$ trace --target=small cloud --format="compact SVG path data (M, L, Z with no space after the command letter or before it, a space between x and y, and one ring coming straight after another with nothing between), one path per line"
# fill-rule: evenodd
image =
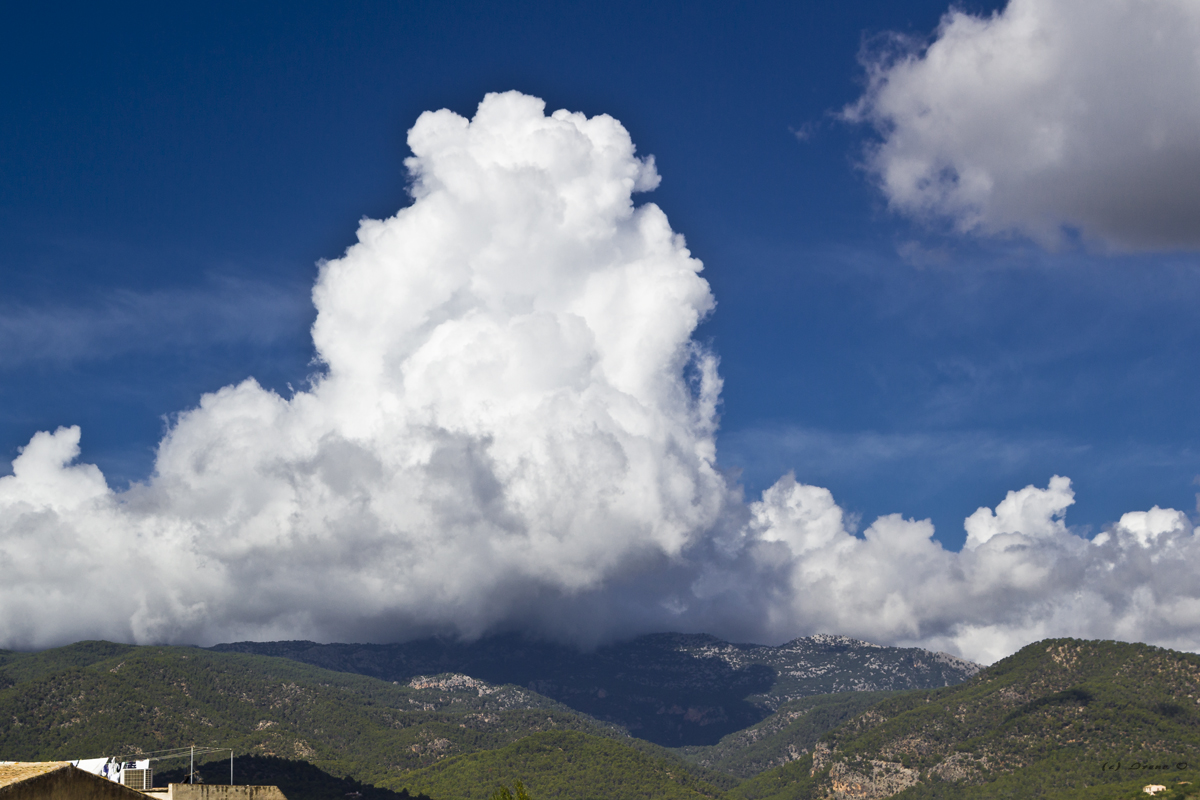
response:
M0 305L0 370L38 362L70 364L86 361L100 361L131 352L160 352L204 344L267 343L311 324L312 312L308 287L212 275L199 286L146 292L120 290L107 292L82 305Z
M938 268L944 268L952 265L952 255L947 247L928 247L915 240L905 240L896 246L897 253L904 262L917 269Z
M798 128L789 127L789 132L800 142L806 142L812 139L816 132L818 127L816 123L810 121L803 124Z

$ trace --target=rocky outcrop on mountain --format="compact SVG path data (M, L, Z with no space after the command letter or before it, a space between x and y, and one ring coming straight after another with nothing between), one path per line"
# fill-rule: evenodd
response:
M829 775L832 800L873 800L889 797L917 784L919 780L919 772L894 762L872 759L859 760L849 763L837 763L832 766Z
M625 726L632 735L666 746L714 745L724 736L759 722L789 701L816 695L848 691L884 691L940 687L958 684L978 672L979 665L945 654L913 648L885 647L840 636L820 635L794 640L778 647L730 643L707 635L654 634L584 652L563 645L534 641L511 635L491 637L468 643L437 639L383 645L319 644L304 641L224 644L210 649L283 657L330 669L407 683L417 676L456 673L492 683L521 685L598 719Z
M735 668L745 668L754 665L766 665L776 671L776 681L770 690L755 698L765 706L774 710L784 703L801 697L849 691L891 691L942 687L958 684L973 676L981 669L980 665L948 654L913 648L886 647L842 636L819 634L811 637L800 638L776 647L731 644L717 641L708 644L692 645L689 651L700 657L719 658Z

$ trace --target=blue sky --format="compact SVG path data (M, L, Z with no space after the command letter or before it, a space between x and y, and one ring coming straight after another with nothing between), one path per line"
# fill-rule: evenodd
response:
M1050 249L1021 235L957 233L944 219L916 221L893 210L862 161L875 130L837 118L867 87L859 54L889 30L930 37L948 8L943 1L769 3L479 3L26 5L5 10L0 131L0 440L9 461L36 431L80 424L83 461L98 464L114 487L148 478L157 444L173 415L196 404L201 394L250 376L283 393L313 372L311 289L318 259L338 257L353 240L360 217L386 217L406 203L405 134L422 111L447 107L469 118L486 92L516 89L568 109L619 118L643 155L654 154L663 182L651 195L703 264L718 307L696 334L719 354L724 385L719 455L755 495L789 469L802 481L828 487L841 505L866 521L890 512L932 520L947 548L962 545L964 517L1015 489L1066 474L1077 492L1066 522L1098 531L1126 511L1161 506L1194 511L1200 462L1194 360L1200 341L1194 306L1200 286L1200 259L1188 249L1128 253L1076 239ZM959 8L986 15L1004 3L966 2Z

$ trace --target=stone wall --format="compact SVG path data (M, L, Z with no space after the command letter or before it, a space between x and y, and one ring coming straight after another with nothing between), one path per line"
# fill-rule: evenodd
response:
M270 786L195 784L170 784L167 795L170 800L286 800L285 796L277 786Z

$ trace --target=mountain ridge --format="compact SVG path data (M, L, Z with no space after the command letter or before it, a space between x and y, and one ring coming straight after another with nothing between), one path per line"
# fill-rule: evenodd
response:
M404 682L420 675L452 671L495 683L523 686L591 717L624 727L635 736L665 747L714 745L727 735L759 723L784 704L804 697L848 691L895 691L953 685L975 675L982 666L948 654L914 648L895 648L830 634L798 638L778 646L731 643L706 634L659 633L647 635L582 652L565 645L527 639L513 634L486 637L469 643L433 638L393 644L321 644L305 641L225 643L207 649L216 652L238 652L286 658L324 668Z
M496 684L459 672L426 673L402 683L316 667L292 659L182 647L135 646L91 641L37 653L0 652L0 758L45 759L132 753L191 743L233 747L240 753L303 759L331 775L446 800L472 800L529 775L547 797L635 796L724 800L916 800L1066 797L1082 800L1131 800L1150 782L1169 786L1172 799L1200 794L1200 655L1120 642L1055 639L1035 643L958 684L931 689L813 695L786 702L765 719L708 745L667 750L520 685ZM829 684L837 663L859 664L887 650L839 637L798 643L785 653L817 648L832 660L796 669L801 690L814 670ZM726 652L730 658L766 658L717 640L666 638L656 641ZM686 687L737 672L698 660L713 670L690 674L663 673ZM895 663L870 661L888 678Z

